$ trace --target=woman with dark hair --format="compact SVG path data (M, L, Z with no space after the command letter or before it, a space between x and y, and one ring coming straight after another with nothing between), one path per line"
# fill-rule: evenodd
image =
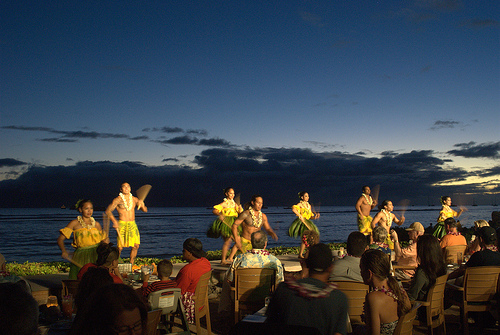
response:
M408 294L411 301L418 300L422 301L426 299L428 291L436 282L436 278L445 275L447 272L446 266L442 255L442 251L439 242L435 236L431 235L423 235L418 238L417 249L417 258L419 265L412 280Z
M221 264L230 264L226 260L228 251L231 246L232 236L232 225L238 216L243 210L242 206L235 201L235 193L233 188L229 187L224 190L225 197L222 203L214 206L213 213L219 217L211 224L207 234L208 237L217 238L221 236L225 240L222 247ZM239 228L241 233L241 225Z
M406 293L399 285L395 278L391 274L391 270L389 257L380 250L372 249L368 249L363 253L360 263L360 268L364 283L370 286L370 292L365 296L364 315L366 324L368 328L368 334L392 334L397 325L399 318L410 310L411 306L410 302Z
M62 258L66 259L71 261L69 279L77 279L77 275L82 265L96 261L97 257L96 249L101 241L109 241L107 234L101 227L99 223L92 218L93 210L93 204L91 200L85 199L81 199L76 203L75 208L82 214L73 220L64 228L60 230L60 235L57 240L57 243L62 252ZM64 240L70 238L73 233L73 241L72 246L76 248L71 260L65 247Z
M97 335L124 334L145 335L147 328L147 307L136 292L132 288L122 284L111 284L100 288L92 294L89 301L84 305L84 309L79 312L79 317L73 324L71 334L76 335Z
M87 303L91 294L102 287L113 284L113 280L109 273L108 269L94 267L96 268L89 268L83 276L78 286L77 295L76 293L75 302L76 310L84 310L84 305L86 301Z
M460 207L460 211L458 213L451 208L452 201L450 196L442 196L440 200L442 207L437 220L437 223L433 231L432 235L440 239L445 235L446 235L446 231L444 221L448 218L458 218L462 214L465 209L464 207Z
M119 271L118 267L119 249L111 243L107 243L101 242L97 248L97 253L98 257L95 263L88 263L83 266L78 273L77 279L81 280L83 276L88 270L90 268L97 267L101 267L107 270L109 274L112 278L115 283L123 283L123 280Z
M292 206L292 211L297 217L290 226L288 231L288 235L295 238L300 237L302 240L299 253L299 258L304 258L304 251L306 247L307 242L306 241L307 236L303 236L305 231L314 231L319 237L319 231L317 227L311 220L320 218L320 214L316 212L313 212L311 205L309 203L309 194L306 192L298 192L299 200L300 200L298 204Z

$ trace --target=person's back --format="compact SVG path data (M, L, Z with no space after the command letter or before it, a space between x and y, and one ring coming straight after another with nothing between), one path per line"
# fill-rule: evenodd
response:
M4 283L0 284L0 333L6 335L33 335L38 333L38 317L39 313L38 308L38 304L28 291L24 283L22 282L18 282L16 283Z
M368 241L366 236L362 233L355 231L348 236L347 245L347 254L344 258L335 260L333 264L333 269L330 275L329 281L353 281L362 282L363 280L361 274L359 265L361 256L368 246Z
M309 270L310 277L298 280L289 279L279 285L274 294L268 307L267 313L268 317L267 322L280 324L304 326L317 328L323 334L346 334L346 325L348 305L347 298L345 294L335 289L334 285L327 283L332 266L332 257L331 250L324 244L320 243L311 247L306 263Z

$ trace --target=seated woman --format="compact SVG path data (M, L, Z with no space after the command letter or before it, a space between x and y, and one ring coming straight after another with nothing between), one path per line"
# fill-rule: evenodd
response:
M477 238L478 232L480 228L487 226L489 226L489 223L485 220L478 220L474 222L474 233L468 245L466 250L466 254L471 255L476 252L481 250L481 247L479 242L479 238Z
M107 243L101 242L97 248L97 253L98 257L95 263L88 263L83 266L78 273L77 278L80 281L89 268L94 267L101 267L107 269L109 273L113 279L114 283L124 283L120 273L118 269L118 265L119 251L117 247L114 247L112 243Z
M146 334L147 326L147 307L136 292L132 288L122 284L111 284L102 287L97 290L89 297L89 301L85 304L83 310L78 312L80 314L73 324L71 334L76 335L97 335L120 334L131 334L142 335Z
M399 285L395 278L391 274L389 257L380 250L369 249L363 253L360 263L360 268L364 283L370 286L370 292L365 296L364 314L365 320L368 330L367 334L392 334L397 325L399 318L410 310L411 306L410 302L406 293Z

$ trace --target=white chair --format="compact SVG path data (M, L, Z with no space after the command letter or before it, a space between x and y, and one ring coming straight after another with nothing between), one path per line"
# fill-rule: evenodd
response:
M189 326L181 299L181 288L173 288L169 289L166 289L153 292L149 294L148 299L153 311L158 309L162 310L162 323L169 327L170 331L171 331L174 324L174 316L177 316L181 319L183 331L177 334L190 334ZM170 315L170 320L167 319Z

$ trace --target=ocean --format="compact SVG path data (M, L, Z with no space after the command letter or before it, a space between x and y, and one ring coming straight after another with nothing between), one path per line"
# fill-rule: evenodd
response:
M9 262L61 261L61 253L56 242L60 230L78 215L78 211L67 209L39 208L0 208L0 251ZM195 207L196 208L176 207L174 208L148 208L148 213L137 212L136 219L141 235L141 244L137 257L151 257L168 258L182 253L182 244L186 238L195 237L201 240L205 250L216 250L222 247L222 239L214 239L206 237L206 232L210 224L215 218L211 208ZM357 230L355 206L344 207L336 206L324 206L318 209L322 216L316 222L321 235L321 241L326 243L337 242L345 242L350 232ZM287 236L288 227L295 218L290 208L280 207L263 208L271 226L279 237L278 241L269 240L268 247L285 246L300 246L300 241ZM440 206L410 206L405 213L406 220L402 227L408 227L413 221L420 221L425 227L435 223L441 208ZM480 219L490 220L492 211L500 211L498 206L472 206L459 217L463 226L471 227L474 221ZM94 218L102 224L103 211L94 211ZM111 227L111 242L116 243L116 235ZM73 250L70 239L65 241L68 251ZM394 213L400 218L401 208L395 207ZM123 251L123 257L128 257L130 248ZM372 211L373 217L377 211Z

